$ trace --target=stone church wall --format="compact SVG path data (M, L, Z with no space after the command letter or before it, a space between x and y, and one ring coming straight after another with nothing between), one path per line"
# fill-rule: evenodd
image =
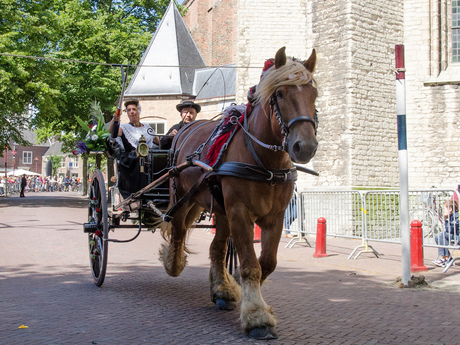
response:
M435 186L442 188L456 188L460 183L460 142L459 138L460 128L460 99L459 95L460 73L460 64L451 64L451 51L450 36L451 14L450 1L409 0L405 2L405 46L406 76L406 104L408 143L409 171L409 183L411 187L424 188Z
M300 58L308 58L312 48L316 49L318 57L315 76L318 83L319 95L317 101L320 122L318 136L320 145L316 156L308 166L320 172L320 177L301 175L301 184L319 187L399 187L399 174L395 96L394 50L395 44L405 44L406 60L406 103L409 170L409 187L414 188L426 188L432 185L445 188L454 188L460 181L459 137L460 129L460 100L459 96L460 64L451 64L451 28L451 0L393 0L389 1L341 0L334 1L314 0L258 0L204 1L194 0L193 4L205 4L206 11L216 4L222 7L225 2L233 6L225 15L234 19L234 28L228 32L235 35L235 53L233 62L238 66L236 95L238 103L245 102L248 88L258 82L264 60L273 56L281 46L286 46L287 54ZM228 40L224 44L202 45L204 52L218 48L230 49ZM197 29L205 23L190 26L194 38L200 40ZM232 50L228 50L226 56L233 56ZM209 65L214 60L204 58Z
M403 36L402 1L300 1L288 0L283 2L271 0L260 1L238 0L238 48L237 65L249 67L237 71L237 100L244 102L248 87L257 83L264 60L273 56L279 47L286 46L287 54L295 57L308 58L312 48L316 49L318 56L316 71L319 93L317 104L320 122L318 138L320 145L316 156L308 166L320 172L320 177L303 176L304 182L310 185L347 187L356 186L396 186L398 182L398 162L394 75L391 70L394 65L394 45L402 42Z

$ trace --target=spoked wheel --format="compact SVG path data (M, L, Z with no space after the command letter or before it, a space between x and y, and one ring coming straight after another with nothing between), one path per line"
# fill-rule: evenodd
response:
M107 196L103 177L101 171L96 170L93 175L89 193L88 223L94 231L88 233L89 248L90 264L93 276L94 282L97 286L101 286L103 284L106 272L108 253L108 223L107 200Z
M238 283L239 283L239 274L238 261L237 252L233 241L231 235L228 239L227 243L226 264L226 268L228 273L233 276Z

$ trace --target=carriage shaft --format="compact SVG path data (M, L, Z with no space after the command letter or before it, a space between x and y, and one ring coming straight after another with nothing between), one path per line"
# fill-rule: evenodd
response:
M187 168L191 166L198 166L205 170L210 171L214 170L210 166L198 160L192 161L187 161L175 167L170 168L167 173L166 173L137 192L130 195L129 197L119 204L113 207L115 209L119 209L125 206L127 206L134 202L138 201L139 197L165 182L165 181L169 179L171 174L179 173Z

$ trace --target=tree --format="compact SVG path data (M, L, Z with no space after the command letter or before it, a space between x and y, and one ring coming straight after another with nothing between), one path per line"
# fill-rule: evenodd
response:
M58 155L51 155L49 159L51 161L52 165L52 176L56 176L57 171L61 166L61 162L63 157Z
M65 150L69 151L74 139L73 133L80 131L75 119L75 115L89 121L88 109L95 100L99 101L104 115L108 121L115 109L115 103L121 90L121 76L119 67L114 67L110 64L138 64L170 0L53 0L29 1L3 0L0 6L0 51L12 54L76 61L88 61L94 64L64 61L24 58L0 55L0 134L0 147L8 146L9 137L20 143L20 130L23 125L32 126L38 130L39 140L55 135L60 135ZM34 114L29 118L22 116L30 106Z
M54 73L52 73L54 67L52 63L44 63L37 60L27 59L18 59L7 56L0 56L0 102L2 106L0 110L0 147L9 146L10 139L21 144L27 144L21 138L21 129L30 124L30 118L24 116L31 105L35 107L40 107L44 112L48 111L45 100L57 91L52 88ZM0 51L14 54L23 53L29 55L46 54L47 46L46 42L52 38L50 34L56 26L52 14L44 9L45 5L41 3L25 2L18 3L14 0L4 0L0 5Z

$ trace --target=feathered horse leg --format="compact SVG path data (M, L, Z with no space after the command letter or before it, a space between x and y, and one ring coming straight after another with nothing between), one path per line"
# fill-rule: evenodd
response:
M240 263L240 270L242 290L242 300L240 310L240 315L241 325L245 333L251 337L259 339L274 339L278 338L275 329L277 323L272 308L266 304L261 294L260 285L262 274L261 267L255 253L253 242L254 234L254 224L244 219L241 212L235 211L228 215L233 239L234 240Z
M235 308L241 299L241 288L237 283L232 275L228 274L225 266L225 262L227 242L230 233L227 218L221 214L215 214L216 234L210 246L210 255L211 263L209 279L210 279L211 300L220 309L230 310Z
M163 264L166 271L169 275L174 277L179 276L187 264L187 253L189 252L186 246L186 237L188 230L199 215L202 209L195 205L184 204L184 205L174 216L171 223L163 222L160 226L162 236L168 242L161 245L160 252L160 260Z

